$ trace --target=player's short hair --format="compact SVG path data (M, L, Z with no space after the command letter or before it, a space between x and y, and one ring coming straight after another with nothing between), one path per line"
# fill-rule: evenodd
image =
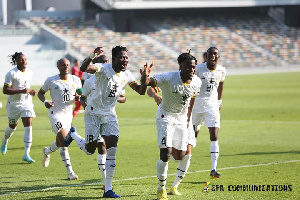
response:
M16 65L16 58L21 55L25 55L21 52L15 52L14 54L7 56L10 57L11 61L9 62L13 65Z
M117 56L119 53L119 52L126 51L127 53L128 49L127 48L119 45L117 47L116 45L113 49L112 47L112 56L113 58Z
M179 55L177 59L178 63L179 64L180 64L188 60L195 60L195 64L197 65L197 61L196 57L195 57L188 52L189 53L183 53Z
M69 61L67 58L62 58L57 61L57 65L58 67L60 63L65 59Z
M219 52L220 52L217 47L211 47L207 49L207 53L208 52L212 50L215 49Z

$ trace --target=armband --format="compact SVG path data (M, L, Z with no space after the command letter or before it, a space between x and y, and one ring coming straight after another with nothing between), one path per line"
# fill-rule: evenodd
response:
M81 95L82 93L82 88L80 88L76 90L77 94Z
M97 53L96 55L93 51L93 53L91 53L89 57L93 60L96 56L97 58Z
M221 105L222 103L222 99L220 99L219 101L218 99L218 104Z
M46 100L43 102L45 106L45 103L49 102L49 100Z

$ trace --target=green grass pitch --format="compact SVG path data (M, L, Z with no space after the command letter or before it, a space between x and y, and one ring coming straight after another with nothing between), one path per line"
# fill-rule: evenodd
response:
M201 129L196 148L194 148L189 172L184 179L178 189L184 196L169 196L169 200L190 199L188 200L207 199L300 199L300 137L300 72L282 73L250 75L227 76L224 87L223 100L223 107L221 111L221 128L219 133L220 155L218 163L218 171L223 175L219 180L211 180L209 176L210 166L209 135L205 126ZM9 141L7 155L0 155L0 199L37 199L54 200L65 199L70 200L97 199L102 198L103 192L100 172L97 167L96 155L86 156L73 142L69 148L73 169L79 177L79 181L68 181L65 169L58 152L52 153L49 168L42 168L42 149L54 142L55 136L51 131L47 110L38 99L34 97L35 110L37 115L33 122L33 144L31 150L31 157L37 161L33 164L27 164L21 161L24 152L23 135L24 129L20 121L19 127ZM127 103L116 105L120 128L120 137L117 155L117 164L113 186L115 192L121 195L123 199L142 200L149 200L156 199L157 180L156 175L156 164L159 154L156 139L155 115L157 106L148 96L140 96L127 87ZM169 166L167 185L167 189L169 189L175 177L177 163L171 160ZM4 106L0 111L0 136L2 139L7 123L6 111ZM84 129L83 114L78 114L73 123L80 135L84 136ZM238 184L245 187L248 185L265 186L261 189L272 191L235 191ZM202 192L206 182L211 182L210 189L208 193ZM5 107L6 96L1 94L0 100ZM287 185L292 189L287 191L278 191Z

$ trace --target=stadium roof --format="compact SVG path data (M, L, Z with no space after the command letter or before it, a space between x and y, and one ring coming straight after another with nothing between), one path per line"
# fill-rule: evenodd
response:
M183 8L205 8L228 7L246 7L267 6L271 6L294 5L300 5L300 0L188 0L184 1L180 0L90 0L105 10L140 9L160 9Z

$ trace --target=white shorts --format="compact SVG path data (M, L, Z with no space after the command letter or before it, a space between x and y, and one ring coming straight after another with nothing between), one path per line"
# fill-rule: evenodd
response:
M23 118L28 117L34 118L36 117L35 112L33 108L34 107L33 104L26 106L25 106L21 104L15 104L8 102L7 102L6 106L8 121L9 119L9 124L11 124L13 125L17 123L19 119L19 118Z
M51 113L49 115L50 123L52 127L52 131L56 134L62 129L68 130L67 131L68 133L71 127L72 119L72 113L69 112L67 113L58 112L58 113L54 111L52 112L51 110Z
M210 112L196 113L192 112L192 123L195 131L196 131L200 130L201 126L205 124L207 128L208 127L216 127L220 128L220 112L218 111L214 111L216 112Z
M102 137L99 136L108 136L113 135L119 137L119 128L117 120L118 119L114 116L99 116L95 115L85 114L84 118L85 126L85 142L88 143L95 141L100 141L98 140L102 138L103 142L104 141Z
M104 142L104 138L99 134L97 141L97 143L103 143Z
M162 148L173 147L179 150L185 151L187 150L188 140L187 118L185 114L184 116L177 114L173 114L167 113L158 108L156 119L157 131L157 143L159 148Z
M194 146L192 147L196 147L196 142L195 131L194 131L192 123L190 121L188 128L188 144Z

